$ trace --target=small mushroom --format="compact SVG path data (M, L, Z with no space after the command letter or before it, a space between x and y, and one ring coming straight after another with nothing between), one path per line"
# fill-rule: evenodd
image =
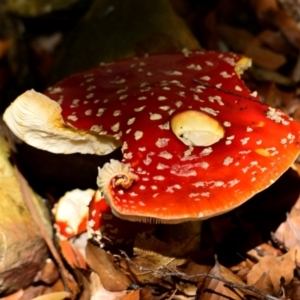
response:
M164 223L177 223L190 220L205 219L231 210L270 185L291 165L299 153L300 124L276 109L261 103L255 93L251 94L240 78L241 71L250 66L250 60L235 54L200 51L183 51L183 53L161 54L124 60L100 66L71 76L48 89L44 95L33 91L27 91L13 102L4 115L4 120L17 136L30 145L57 153L89 153L102 155L122 146L123 161L112 160L99 169L98 185L116 216L130 220L152 220Z
M91 189L83 190L76 189L66 193L63 197L62 196L56 204L53 211L55 220L55 225L57 232L58 237L62 240L68 239L80 234L87 230L88 211L88 206L92 199L95 191Z

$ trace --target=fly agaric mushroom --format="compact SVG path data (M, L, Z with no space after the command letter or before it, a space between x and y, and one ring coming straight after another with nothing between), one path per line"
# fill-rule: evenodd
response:
M100 66L71 76L50 88L43 95L30 90L18 97L5 112L4 119L12 131L25 142L41 149L59 153L84 153L105 154L122 145L123 161L112 160L99 169L98 185L115 214L121 218L132 220L154 220L165 223L177 223L190 220L204 219L231 210L270 185L290 166L299 153L300 124L296 122L278 110L260 103L259 99L246 88L239 76L242 71L250 65L250 60L235 54L200 51L183 51L183 53L161 54L124 60Z
M84 232L87 230L88 210L88 206L92 199L94 195L95 191L91 189L84 190L75 189L75 190L68 192L62 197L59 200L55 205L53 211L55 219L55 225L57 232L58 237L62 240L71 238Z

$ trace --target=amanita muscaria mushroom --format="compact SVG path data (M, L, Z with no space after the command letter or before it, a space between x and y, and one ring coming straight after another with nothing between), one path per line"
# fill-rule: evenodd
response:
M122 145L123 161L112 160L99 169L98 184L115 215L130 220L152 220L165 223L176 223L191 220L203 219L229 211L273 183L293 162L300 150L300 124L276 109L260 103L259 99L246 88L239 76L242 71L250 65L250 60L235 54L200 51L183 51L183 53L161 54L129 59L102 65L84 72L73 75L48 89L44 95L31 90L18 97L5 112L4 119L12 131L25 142L35 147L57 153L91 153L99 155L108 153Z

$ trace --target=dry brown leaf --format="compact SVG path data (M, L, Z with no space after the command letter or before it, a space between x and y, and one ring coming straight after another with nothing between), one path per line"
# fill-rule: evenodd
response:
M239 300L244 299L243 294L240 290L235 289L231 289L227 286L226 286L224 282L220 281L221 280L207 278L203 286L199 287L198 293L201 293L198 299L201 300L218 300L224 299ZM243 281L228 269L217 262L216 261L215 265L210 272L210 274L222 279L229 281L235 284L245 285Z
M132 291L127 294L122 300L139 300L140 298L140 291L138 290L136 291Z
M290 43L297 48L300 49L300 31L295 20L282 9L278 4L277 0L251 0L249 2L253 8L255 12L258 17L262 22L270 24L277 27Z
M157 237L147 235L143 233L137 235L134 247L134 256L132 260L135 264L149 270L141 270L132 264L123 263L123 268L131 270L128 272L135 274L140 282L152 281L154 271L163 268L168 268L172 270L176 268L176 266L180 265L187 261L187 257L199 244L200 240L200 236L195 236L176 242L167 243L156 238Z
M274 52L266 48L263 44L260 36L254 36L246 30L225 25L218 25L218 32L220 36L229 46L229 47L235 51L242 53L246 56L251 57L253 63L260 67L270 70L276 70L282 66L286 63L286 58L282 55Z
M25 196L22 192L22 188L14 170L8 159L9 154L8 145L2 136L0 136L0 217L1 220L0 225L0 271L1 293L10 293L25 287L29 285L38 271L43 267L45 261L48 256L48 250L40 231L26 205L24 200ZM51 236L52 228L50 221L46 217L47 211L41 200L32 191L28 189L28 194L32 197L33 205L38 212L43 222L43 227Z
M3 300L17 300L21 299L22 295L23 297L24 291L25 290L20 290L16 292L5 297L1 297L0 299Z
M102 284L105 289L112 292L121 291L126 290L131 283L130 279L113 265L112 261L106 251L96 246L89 242L87 245L86 250L87 262L91 269L96 272L99 276Z
M282 279L284 279L284 286L288 285L292 280L294 276L294 271L296 267L296 261L299 261L300 250L299 246L295 246L286 254L279 257L270 256L266 256L261 259L249 272L247 276L247 282L249 285L253 285L258 282L265 272L268 276L273 287L275 294L278 294L280 290Z
M48 258L43 268L37 275L34 279L34 282L39 282L37 281L43 282L49 285L53 284L54 282L58 280L59 276L59 271L56 264L49 258Z
M68 292L62 291L61 292L57 292L51 293L34 298L31 300L63 300L70 297L72 295Z
M280 250L276 249L270 245L266 243L264 243L248 251L247 254L248 255L255 260L260 261L263 257L268 256L275 256L275 257L283 255L282 254L282 252Z
M85 259L82 253L78 250L76 246L71 243L70 241L66 240L62 240L58 242L61 249L61 252L63 256L70 266L73 268L78 267L76 268L86 269L87 267Z
M290 249L296 245L300 243L300 196L297 201L294 205L290 213L287 217L286 221L281 224L280 225L277 229L275 233L275 237L281 242L282 242L287 249Z
M92 295L91 300L119 300L123 299L126 295L126 291L122 291L114 292L109 291L103 287L100 277L96 273L92 272L90 276L91 288L91 293Z

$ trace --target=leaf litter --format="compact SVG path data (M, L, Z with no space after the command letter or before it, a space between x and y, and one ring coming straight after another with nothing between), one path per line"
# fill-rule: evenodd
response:
M122 249L122 245L106 240L102 249L85 238L84 246L74 243L74 239L59 241L48 247L52 249L52 259L48 258L41 271L36 274L33 284L1 299L11 300L18 299L95 299L119 300L198 299L204 300L241 299L265 299L269 300L282 299L300 299L299 258L300 218L300 198L295 202L299 194L299 164L293 166L294 171L284 175L287 180L278 182L265 193L251 200L254 205L247 204L230 213L204 222L201 233L178 242L167 241L160 231L163 226L150 233L137 235L131 248ZM300 79L299 47L300 33L298 25L296 1L280 0L281 7L275 0L247 1L246 7L251 17L255 16L260 23L255 29L245 26L235 27L240 21L239 16L247 17L244 8L240 8L237 1L222 1L212 10L196 10L189 14L190 22L198 23L198 33L204 28L213 33L202 42L207 48L218 40L224 48L252 56L255 67L244 76L252 89L257 89L263 102L279 108L300 121L299 88L294 86ZM8 38L0 57L13 45ZM20 178L24 196L26 192L26 183ZM232 14L232 5L236 11L234 20ZM196 17L208 11L203 18ZM288 3L289 7L285 12L283 9ZM237 43L237 37L244 43ZM186 7L185 14L190 13ZM43 224L39 227L43 232ZM172 233L172 225L168 231Z

